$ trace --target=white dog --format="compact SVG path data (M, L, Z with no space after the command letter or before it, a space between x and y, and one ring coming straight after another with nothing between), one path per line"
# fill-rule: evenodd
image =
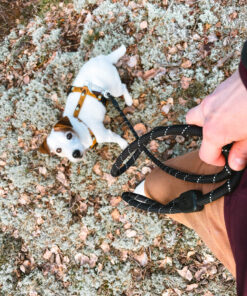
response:
M101 100L102 95L108 91L114 97L124 96L125 101L128 106L132 105L132 99L127 89L125 84L122 84L116 68L114 64L126 53L126 49L123 45L108 55L100 55L87 61L79 72L72 85L71 91L68 96L62 119L56 124L41 146L39 151L43 153L54 153L62 157L67 157L70 161L75 162L80 161L88 148L93 146L96 142L100 143L109 142L117 143L123 149L127 146L127 142L122 138L110 130L104 127L103 122L106 111L105 107Z

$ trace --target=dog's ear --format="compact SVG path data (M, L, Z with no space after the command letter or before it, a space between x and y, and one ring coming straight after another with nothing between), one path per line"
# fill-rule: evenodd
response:
M38 150L40 152L46 154L51 154L49 147L47 143L47 139L46 137L43 143L42 143Z
M64 117L60 120L58 121L54 127L54 131L65 131L72 130L73 127L68 117L66 117L68 116Z

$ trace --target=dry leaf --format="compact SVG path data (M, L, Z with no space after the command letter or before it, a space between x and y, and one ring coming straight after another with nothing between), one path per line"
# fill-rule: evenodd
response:
M79 234L79 237L81 241L85 242L88 234L89 234L88 228L85 226L83 226Z
M108 243L104 241L100 246L100 247L103 251L104 253L108 253L110 251L110 247Z
M38 217L37 221L36 221L38 225L42 225L45 221L40 217Z
M135 55L136 56L131 56L128 62L127 61L127 65L131 68L135 67L137 64L137 56Z
M177 53L178 50L176 46L169 48L168 52L170 53L168 54L173 54Z
M118 197L113 197L110 202L110 203L112 207L116 207L121 201L122 200L120 196L116 196Z
M179 104L183 106L185 106L187 102L186 100L181 97L179 97L178 100L179 100Z
M129 113L132 114L135 112L135 108L132 106L128 106L124 108L123 111L123 112L125 115Z
M134 130L135 130L139 137L143 135L147 132L147 130L144 124L143 123L139 123L134 126Z
M161 111L163 114L164 115L168 114L172 106L171 104L166 104L162 106Z
M185 77L183 76L181 80L181 87L186 90L187 89L189 88L190 83L192 79L193 78Z
M156 152L158 150L159 144L154 140L152 140L149 145L149 147L152 152Z
M44 167L39 167L39 174L44 175L44 177L47 173L47 169Z
M131 238L136 236L137 234L138 233L134 230L128 229L128 231L127 229L125 233L126 237Z
M25 194L21 194L21 195L18 201L19 201L20 204L25 205L30 203L30 201L29 196Z
M111 214L113 220L119 222L120 216L120 211L119 213L118 209L114 209Z
M197 288L198 286L198 284L190 284L192 285L187 285L186 290L187 291L191 291Z
M94 254L90 254L90 258L89 263L90 268L94 268L95 267L98 260L98 257Z
M90 261L88 257L80 253L77 253L74 257L75 260L77 264L84 265L84 264L88 264Z
M201 281L200 280L203 274L205 274L207 271L206 267L203 267L194 274L196 275L194 275L197 281Z
M169 257L164 258L166 259L160 260L156 263L158 263L160 268L163 268L167 265L172 266L172 259L173 258Z
M60 171L59 171L56 177L56 179L60 182L65 186L68 187L69 185L69 184L64 174Z
M126 261L128 257L128 251L124 250L120 251L120 257L122 261Z
M25 75L23 79L23 81L25 84L29 84L30 80L30 77L27 75Z
M51 258L52 254L53 253L49 250L46 250L46 251L43 256L43 257L45 260L49 260Z
M44 195L46 192L46 188L43 186L38 184L36 187L37 192L38 192L42 195Z
M135 255L134 258L141 266L146 266L148 262L148 258L146 253L144 252L140 255Z
M147 21L142 21L140 24L140 28L142 29L146 29L148 25Z
M100 167L100 163L98 161L93 167L93 172L97 175L102 176L102 172Z
M143 175L145 175L151 173L152 169L151 171L151 168L147 167L143 167L141 171Z
M112 177L110 174L106 173L104 173L103 178L103 179L107 181L108 185L108 187L112 186L116 181L116 178Z
M185 278L186 280L191 281L193 277L192 274L188 268L188 266L186 266L181 270L177 270L177 271L181 277Z
M190 60L185 60L181 65L182 68L186 69L191 67L192 63Z

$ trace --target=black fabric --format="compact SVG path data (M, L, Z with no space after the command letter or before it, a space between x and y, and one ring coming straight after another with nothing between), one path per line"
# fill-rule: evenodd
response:
M247 90L247 40L244 44L241 55L241 60L239 66L239 73L242 81L246 88Z
M244 44L241 55L241 61L247 71L247 40Z
M247 212L247 170L245 170L239 185L233 192L225 196L224 203L224 210L225 222L228 235L234 257L236 264L236 271L237 293L238 296L247 296L247 237L246 233L247 225L247 220L246 216Z

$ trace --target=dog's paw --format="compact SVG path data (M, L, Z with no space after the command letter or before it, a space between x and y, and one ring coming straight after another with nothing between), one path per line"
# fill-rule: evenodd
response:
M124 96L125 102L128 106L130 106L134 103L133 102L131 95L128 93L127 92Z
M134 191L134 193L139 194L145 196L146 196L145 192L144 187L145 180L143 180L140 184L139 182L139 186L138 184Z
M118 143L122 150L123 150L128 146L128 142L125 140L121 138L120 138L118 142Z

